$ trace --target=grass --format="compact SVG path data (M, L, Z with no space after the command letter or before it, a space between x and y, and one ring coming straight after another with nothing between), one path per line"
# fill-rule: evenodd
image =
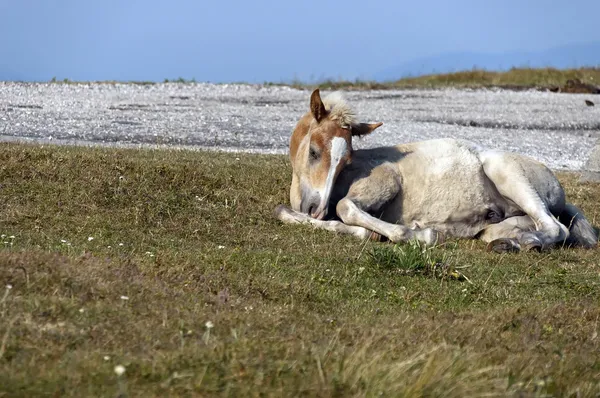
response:
M430 87L447 86L470 87L468 86L497 87L510 87L550 88L558 86L564 86L568 80L573 80L578 79L584 83L600 85L600 68L592 68L566 69L562 70L551 68L541 68L537 69L529 68L513 68L505 72L498 72L479 70L475 69L470 71L465 71L447 74L430 75L426 76L405 79L398 81L403 85L409 86L413 85Z
M425 251L415 244L395 245L362 241L301 226L282 225L271 216L276 204L286 203L291 166L284 156L175 151L40 146L2 143L0 147L0 245L0 396L108 396L274 396L364 397L379 396L596 396L600 393L599 282L599 251L573 250L501 255L487 253L481 241L461 241ZM600 218L599 185L578 183L573 174L559 174L571 201L582 207L591 221ZM119 364L126 370L120 377L114 371Z
M423 89L435 89L452 87L459 88L500 88L516 90L534 89L543 90L554 90L558 88L564 89L568 80L578 80L585 85L600 87L600 67L583 67L574 69L536 68L513 68L503 72L475 69L443 74L436 74L413 77L407 77L394 81L381 82L362 80L353 81L328 79L312 84L296 80L290 83L279 83L265 82L266 86L278 85L289 86L300 89L312 89L317 87L328 90L350 90ZM196 80L179 77L178 79L164 79L163 83L195 84ZM78 82L67 79L59 80L54 78L49 82L64 84L87 84L90 82ZM151 85L157 83L148 81L131 81L125 83L141 85ZM94 82L94 83L117 84L117 81Z
M306 87L317 87L330 90L345 89L367 90L376 89L420 89L427 88L432 89L452 87L459 88L489 88L496 87L517 90L532 89L549 90L565 86L568 80L579 80L585 84L600 86L600 67L596 68L561 69L549 68L513 68L507 71L500 72L477 69L441 74L436 74L403 78L396 81L383 82L363 81L326 80L311 86L298 82L291 85L299 88Z

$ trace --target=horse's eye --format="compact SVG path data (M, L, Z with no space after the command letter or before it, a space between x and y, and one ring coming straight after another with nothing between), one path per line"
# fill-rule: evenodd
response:
M318 160L320 156L320 154L318 151L311 147L309 150L309 156L311 160Z

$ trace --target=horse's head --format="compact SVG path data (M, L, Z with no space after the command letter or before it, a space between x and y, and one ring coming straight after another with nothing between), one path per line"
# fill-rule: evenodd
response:
M302 118L293 134L290 145L290 154L295 174L300 179L301 201L300 210L317 219L322 219L326 216L330 197L337 177L342 169L352 160L352 137L369 134L383 123L366 124L356 122L354 113L338 93L331 94L322 101L318 88L311 95L310 104L310 111Z

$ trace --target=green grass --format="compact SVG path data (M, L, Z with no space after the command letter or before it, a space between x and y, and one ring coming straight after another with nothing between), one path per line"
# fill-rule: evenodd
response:
M596 250L557 250L549 252L499 255L487 253L481 241L460 241L424 251L419 246L364 242L299 225L281 225L271 214L277 204L287 202L291 168L286 157L182 151L96 149L10 144L0 144L0 382L0 396L15 397L51 396L283 396L582 396L595 396L600 393L600 339L598 335L600 284L600 256ZM570 200L582 207L591 221L600 218L599 185L580 184L572 174L560 174ZM119 363L127 369L120 378L113 371Z

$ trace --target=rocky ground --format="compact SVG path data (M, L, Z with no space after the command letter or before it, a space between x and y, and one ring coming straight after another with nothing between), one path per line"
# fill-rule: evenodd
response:
M289 136L298 118L308 110L309 91L276 86L192 84L101 84L9 83L0 83L0 139L46 142L127 146L134 145L157 145L271 153L286 153ZM544 162L553 168L577 170L583 167L600 133L600 103L596 106L588 106L584 100L599 102L593 95L529 91L519 92L500 90L397 90L349 91L346 96L363 121L381 121L385 124L370 137L358 141L357 149L432 138L449 137L469 139L484 146L524 153Z

